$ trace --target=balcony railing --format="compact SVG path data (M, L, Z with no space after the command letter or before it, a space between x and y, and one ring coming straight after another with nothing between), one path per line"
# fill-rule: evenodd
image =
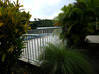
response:
M28 34L25 34L23 35L24 37L25 48L24 48L20 59L26 62L28 62L35 65L40 65L39 57L44 50L43 47L47 45L49 43L53 43L53 44L57 43L61 41L59 38L58 34L61 32L61 28L59 27L49 27L51 28L47 27L48 28L43 27L45 28L39 28L34 30L28 31ZM44 58L44 57L45 56L41 57Z

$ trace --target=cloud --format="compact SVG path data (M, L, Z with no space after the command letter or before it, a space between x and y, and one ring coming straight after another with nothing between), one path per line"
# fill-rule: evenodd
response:
M25 11L30 11L30 14L32 14L32 16L31 20L33 20L33 18L40 18L44 19L44 18L48 19L52 19L56 16L57 16L60 11L60 10L64 5L68 5L70 3L74 2L74 0L20 0L21 4L25 5L24 6Z

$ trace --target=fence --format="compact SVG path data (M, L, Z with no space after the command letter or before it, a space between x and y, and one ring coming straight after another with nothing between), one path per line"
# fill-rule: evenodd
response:
M39 59L38 61L40 54L44 51L43 47L47 45L47 43L51 42L49 43L55 43L60 42L59 37L57 35L59 34L56 34L61 32L61 28L57 27L51 27L49 28L39 28L35 30L29 31L28 30L28 34L24 34L24 39L25 47L27 47L23 49L23 54L22 52L21 60L34 64L37 65L41 64L40 63ZM44 58L43 56L42 58Z

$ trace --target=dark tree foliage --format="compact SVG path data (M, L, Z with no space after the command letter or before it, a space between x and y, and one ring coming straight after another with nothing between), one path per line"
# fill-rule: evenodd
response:
M75 3L71 4L67 5L69 6L64 6L62 9L63 12L59 14L59 16L55 19L60 23L61 23L63 29L61 30L63 30L61 36L62 38L67 40L67 45L70 47L80 47L80 48L85 46L86 44L85 37L88 35L97 34L96 29L96 18L98 18L98 15L99 13L97 13L98 11L96 9L97 5L96 7L92 4L94 3L90 1L92 0L86 0L88 1L82 0L77 0Z
M31 29L34 29L38 27L49 27L53 26L54 23L53 20L45 19L41 20L41 19L36 20L35 18L35 21L30 21L30 24L29 24L31 27Z

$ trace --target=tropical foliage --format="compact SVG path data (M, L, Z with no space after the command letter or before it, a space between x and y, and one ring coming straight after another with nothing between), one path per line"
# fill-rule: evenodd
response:
M95 6L95 3L94 5L92 1L94 0L77 0L75 3L71 4L70 4L67 6L65 6L61 9L63 12L59 14L59 15L55 20L59 23L60 23L63 29L63 31L61 36L62 38L67 40L67 45L70 47L84 47L85 43L86 45L85 38L86 36L92 34L97 34L96 31L96 17L97 19L99 18L98 14L99 14L96 8L97 8L99 7Z
M54 25L54 21L53 20L45 19L36 19L35 17L35 21L31 21L29 25L31 26L31 29L34 29L38 27L49 27L54 26L53 23Z
M23 38L21 37L23 33L25 33L27 29L27 25L30 17L30 14L25 12L26 11L21 11L20 8L22 5L19 4L18 0L17 0L16 4L15 2L12 3L8 0L2 1L4 0L0 0L0 70L4 72L8 72L12 64L13 66L13 64L17 62L14 60L17 60L19 58L22 51L23 45ZM4 74L3 72L2 74Z
M61 45L57 45L49 44L49 45L45 47L45 50L43 54L42 52L42 56L39 57L45 56L44 57L46 58L40 58L40 61L42 61L41 66L42 69L44 70L45 74L92 74L92 70L91 66L88 62L88 61L85 60L84 56L80 53L74 50L69 50L63 46Z

